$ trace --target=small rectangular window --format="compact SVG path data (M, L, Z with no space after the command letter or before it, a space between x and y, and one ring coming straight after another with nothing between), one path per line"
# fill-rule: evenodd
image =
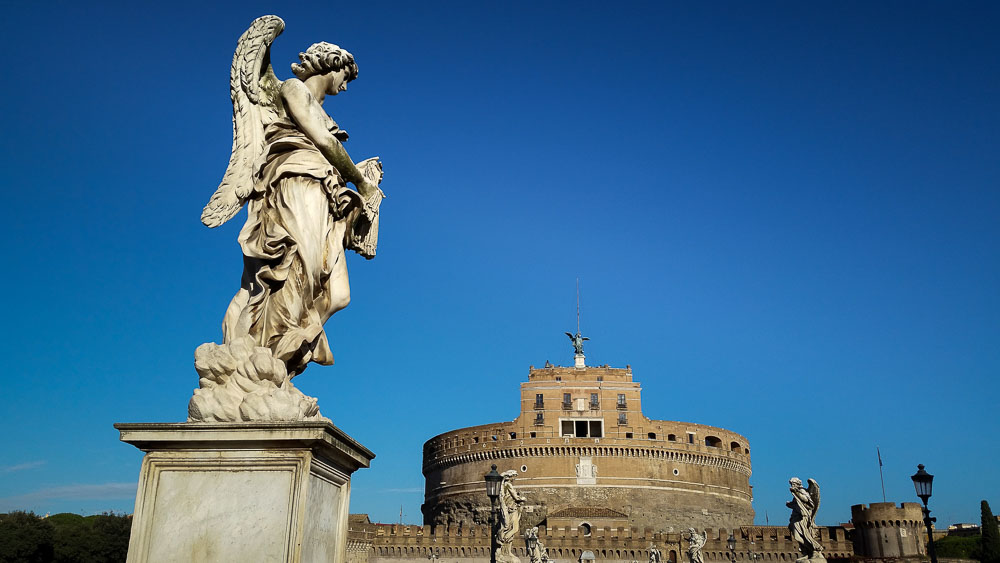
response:
M572 401L571 394L569 393L564 393L563 396L563 401L562 405L564 409L571 409L572 407Z
M536 394L535 397L535 408L542 408L544 404L544 401L543 394Z
M626 432L625 436L627 440L628 439L632 439L633 437L633 433L631 432Z
M587 433L588 427L587 421L575 421L575 437L587 437Z
M619 413L618 418L618 425L626 425L627 423L627 414L623 412L624 413Z
M591 393L590 396L590 408L593 409L598 409L599 407L599 397L598 393Z
M539 412L537 412L535 417L534 424L539 425L540 425L544 423L544 417L543 413Z
M694 444L695 440L695 434L691 433L689 433L687 434L688 438L688 443L690 444Z
M621 409L626 408L627 405L626 400L625 394L618 394L617 397L617 408Z

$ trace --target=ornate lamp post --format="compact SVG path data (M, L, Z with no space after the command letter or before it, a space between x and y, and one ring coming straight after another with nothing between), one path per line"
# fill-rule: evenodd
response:
M727 540L727 545L730 552L731 560L734 563L736 560L735 556L736 540L732 532Z
M496 531L497 533L496 503L499 497L503 478L501 474L497 472L497 466L493 464L490 472L484 475L486 490L491 502L490 525L491 540L490 563L496 563L496 552L497 544Z
M917 495L923 502L923 508L924 522L927 530L928 538L928 550L932 563L937 563L936 553L934 545L932 529L932 522L936 522L936 518L931 518L928 506L928 500L932 493L932 488L933 476L925 471L923 464L918 464L918 472L911 476Z

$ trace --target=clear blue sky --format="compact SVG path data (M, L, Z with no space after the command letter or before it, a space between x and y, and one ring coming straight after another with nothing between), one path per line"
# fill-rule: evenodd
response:
M361 76L326 108L352 136L346 147L356 159L380 154L386 169L379 256L370 263L351 255L352 304L326 325L338 364L311 368L295 382L342 428L378 454L371 468L357 473L351 509L384 521L420 522L422 445L426 439L453 428L514 419L528 366L573 361L564 331L575 328L575 279L580 278L589 363L633 366L649 417L712 424L743 433L752 443L757 522L785 523L788 477L817 478L824 490L821 524L847 521L851 504L881 501L875 446L881 446L888 499L916 501L909 477L922 462L936 477L932 507L941 524L978 520L981 498L1000 510L998 393L1000 386L1000 4L987 2L838 2L515 3L231 3L13 4L6 7L2 152L5 324L0 452L0 507L55 512L131 511L141 453L119 441L114 422L182 421L196 378L191 357L197 344L219 340L222 313L240 281L239 218L215 231L201 226L198 214L223 175L231 145L228 73L236 39L255 16L277 12L288 24L272 53L282 78L298 52L317 40L336 42L356 54Z

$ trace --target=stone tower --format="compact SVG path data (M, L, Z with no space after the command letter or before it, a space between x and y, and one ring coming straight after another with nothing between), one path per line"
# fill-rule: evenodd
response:
M454 430L427 440L422 454L425 480L424 524L452 526L487 523L490 505L484 489L483 476L495 462L499 471L517 470L517 488L528 498L521 524L534 526L552 517L593 514L612 515L616 523L674 533L691 527L732 529L753 524L750 450L747 438L722 428L683 422L652 420L643 415L640 383L633 381L631 368L548 366L529 370L528 381L521 384L521 411L515 420ZM573 525L586 532L594 526L603 527L606 522L589 522L581 515Z
M855 555L873 558L919 557L926 554L922 507L919 503L903 503L898 507L891 502L866 504L860 504L851 506L852 519L855 529L853 539Z

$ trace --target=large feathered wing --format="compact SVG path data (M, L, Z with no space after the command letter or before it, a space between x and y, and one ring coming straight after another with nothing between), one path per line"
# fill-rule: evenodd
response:
M270 47L274 40L284 29L283 19L269 14L256 19L239 39L232 63L230 87L233 106L233 141L232 152L228 167L220 184L203 210L200 220L207 226L216 227L226 222L236 214L253 191L256 165L264 149L264 126L276 117L277 99L280 83L274 74L270 62Z
M815 480L811 478L807 480L808 484L807 491L813 503L811 519L814 525L815 521L815 517L818 511L820 504L820 489L818 484Z

